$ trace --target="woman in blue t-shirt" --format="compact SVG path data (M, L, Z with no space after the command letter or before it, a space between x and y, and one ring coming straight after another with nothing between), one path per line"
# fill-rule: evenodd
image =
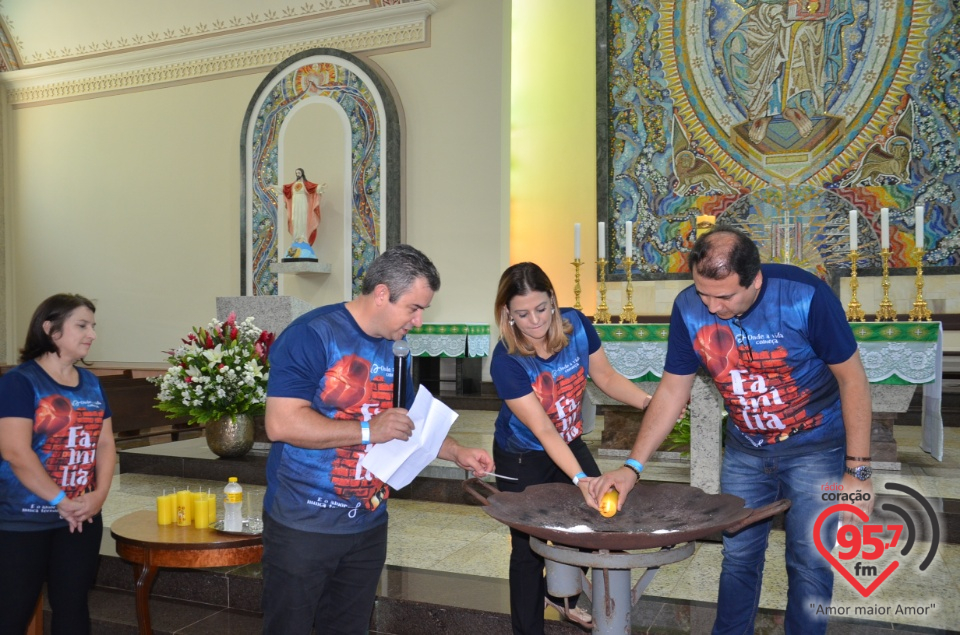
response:
M0 378L0 564L0 633L25 633L44 582L52 611L52 634L83 634L91 632L87 596L94 583L103 528L101 511L109 489L116 461L110 411L96 375L74 365L83 360L96 337L93 303L79 295L59 294L46 299L34 312L20 357L22 363Z
M639 409L645 408L652 396L613 369L589 320L579 310L558 308L553 285L540 266L527 262L510 266L501 277L495 303L495 314L501 338L493 353L490 370L499 397L505 401L496 422L493 457L500 473L518 480L497 479L500 491L521 491L531 485L555 482L574 483L589 500L588 482L601 473L582 438L582 403L588 377L608 396ZM510 593L514 634L542 635L544 603L557 609L563 617L589 628L592 624L592 615L576 605L577 597L561 600L547 596L543 575L544 559L529 548L529 535L511 528Z

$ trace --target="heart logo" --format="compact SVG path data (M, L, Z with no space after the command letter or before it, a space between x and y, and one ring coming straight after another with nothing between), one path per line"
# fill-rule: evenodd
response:
M856 577L842 565L822 543L821 534L822 525L831 514L846 511L852 513L866 523L870 518L861 509L849 504L837 504L828 508L819 515L815 524L813 537L817 549L832 566L866 599L899 565L899 561L893 561L877 576L869 586L864 587Z

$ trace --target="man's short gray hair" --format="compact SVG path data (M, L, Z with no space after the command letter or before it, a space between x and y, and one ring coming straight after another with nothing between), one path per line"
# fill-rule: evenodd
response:
M437 292L440 287L440 278L437 269L427 256L412 246L405 244L400 244L389 248L373 261L366 272L361 289L362 295L370 295L379 284L386 285L390 293L390 302L394 302L409 290L418 278L424 278L432 291Z

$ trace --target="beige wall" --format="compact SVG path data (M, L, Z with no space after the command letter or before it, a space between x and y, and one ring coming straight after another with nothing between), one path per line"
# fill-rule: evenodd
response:
M432 17L432 45L427 48L372 57L392 80L400 97L406 124L406 241L423 250L435 263L441 275L441 287L425 317L429 322L490 321L496 284L507 257L508 246L502 242L503 227L508 224L508 163L503 153L509 146L507 111L509 84L503 68L509 66L509 2L446 0Z
M59 291L81 292L97 302L99 340L90 353L91 361L161 361L192 325L205 324L215 315L215 297L239 294L241 170L239 153L241 126L249 100L265 72L153 90L13 110L6 113L5 166L7 241L10 253L6 295L12 321L10 351L20 347L31 312L42 299ZM432 21L432 44L427 48L371 56L395 84L406 118L406 240L424 250L439 267L444 284L426 317L432 321L485 319L506 250L501 245L506 203L503 187L504 99L505 12L509 15L509 1L440 0ZM333 300L323 283L300 278L284 291L310 301Z
M8 230L13 262L9 278L16 342L21 340L33 309L45 296L62 291L82 293L97 302L99 341L90 353L93 360L130 361L158 361L193 324L204 324L215 315L214 297L239 293L239 132L247 101L261 78L249 76L18 110L9 113L6 181Z
M553 282L561 306L574 306L574 223L581 223L581 305L586 313L593 314L597 305L597 207L596 177L595 8L593 3L576 0L522 0L513 6L513 33L511 121L511 219L510 262L533 261L543 268Z

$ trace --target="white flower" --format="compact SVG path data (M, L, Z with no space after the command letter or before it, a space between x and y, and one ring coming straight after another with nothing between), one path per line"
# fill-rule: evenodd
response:
M253 324L254 319L250 317L240 322L235 322L231 316L227 323L212 321L207 327L194 329L186 342L179 344L169 355L170 367L162 376L150 379L158 388L159 409L202 422L227 414L246 411L265 402L265 393L268 374L266 364L260 359L272 338L266 338L266 345L256 346L263 332Z

